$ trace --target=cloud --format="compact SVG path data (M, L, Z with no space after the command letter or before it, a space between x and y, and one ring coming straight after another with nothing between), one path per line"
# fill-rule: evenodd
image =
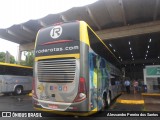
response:
M27 21L31 19L38 19L43 17L49 14L54 14L62 12L73 7L77 7L82 6L93 3L94 2L98 0L2 0L0 4L0 16L1 20L0 24L0 28L6 28L11 26L14 24L19 24Z
M17 55L18 51L18 46L20 45L6 40L4 40L0 38L0 52L4 52L9 51L9 53L15 57L16 60L18 53Z

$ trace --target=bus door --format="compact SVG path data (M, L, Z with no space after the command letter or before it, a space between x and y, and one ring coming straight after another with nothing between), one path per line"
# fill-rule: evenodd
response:
M117 94L117 88L115 80L116 82L115 77L116 76L111 76L110 80L111 78L111 85L112 97L113 99Z

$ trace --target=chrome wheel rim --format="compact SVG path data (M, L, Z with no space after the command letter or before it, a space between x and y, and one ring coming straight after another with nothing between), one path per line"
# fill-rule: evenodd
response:
M22 91L21 88L17 88L17 94L21 94Z

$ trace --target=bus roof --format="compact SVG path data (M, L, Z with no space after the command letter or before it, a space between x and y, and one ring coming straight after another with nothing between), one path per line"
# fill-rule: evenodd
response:
M3 65L4 66L8 66L19 67L24 68L28 68L32 69L32 67L19 65L15 64L5 63L0 62L0 66Z

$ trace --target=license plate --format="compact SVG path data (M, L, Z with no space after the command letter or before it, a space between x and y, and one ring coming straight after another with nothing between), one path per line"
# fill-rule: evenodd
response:
M59 107L57 105L49 104L48 107L53 109L57 109Z

